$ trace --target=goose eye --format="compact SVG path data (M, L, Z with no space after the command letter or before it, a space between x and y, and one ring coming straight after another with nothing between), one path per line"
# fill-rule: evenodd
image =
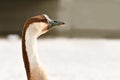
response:
M56 23L57 23L57 21L53 21Z

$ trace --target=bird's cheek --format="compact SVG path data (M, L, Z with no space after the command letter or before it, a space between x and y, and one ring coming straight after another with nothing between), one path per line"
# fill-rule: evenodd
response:
M46 26L42 29L42 32L47 31L50 29L48 28L50 27Z

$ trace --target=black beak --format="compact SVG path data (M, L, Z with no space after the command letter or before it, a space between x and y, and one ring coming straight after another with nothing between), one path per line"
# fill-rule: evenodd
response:
M53 20L49 21L50 28L55 27L53 26L58 26L66 24L65 23L61 21L56 21Z

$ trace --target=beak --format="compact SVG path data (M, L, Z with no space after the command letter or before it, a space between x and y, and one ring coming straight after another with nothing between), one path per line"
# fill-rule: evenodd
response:
M64 25L65 23L61 21L56 21L52 20L50 21L49 22L50 28L52 28L56 26Z

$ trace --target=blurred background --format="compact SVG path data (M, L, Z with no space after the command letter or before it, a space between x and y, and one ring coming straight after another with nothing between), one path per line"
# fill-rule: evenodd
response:
M61 20L65 22L66 24L62 27L55 28L51 30L40 38L39 40L38 38L38 47L39 55L41 62L46 70L49 78L49 80L120 80L120 35L119 37L120 31L120 0L1 0L0 5L0 61L0 80L27 80L26 78L25 71L22 58L21 43L21 38L18 36L21 36L22 28L27 18L32 17L32 16L42 14L46 14L50 16L50 18L57 20Z
M50 31L47 35L52 36L74 37L93 37L112 38L119 38L120 28L120 8L120 0L33 0L22 0L18 1L14 0L9 1L7 0L2 0L0 4L0 35L17 34L21 35L21 31L25 21L26 21L26 19L32 16L41 14L45 14L49 15L52 19L62 20L66 22L66 23L65 27Z

